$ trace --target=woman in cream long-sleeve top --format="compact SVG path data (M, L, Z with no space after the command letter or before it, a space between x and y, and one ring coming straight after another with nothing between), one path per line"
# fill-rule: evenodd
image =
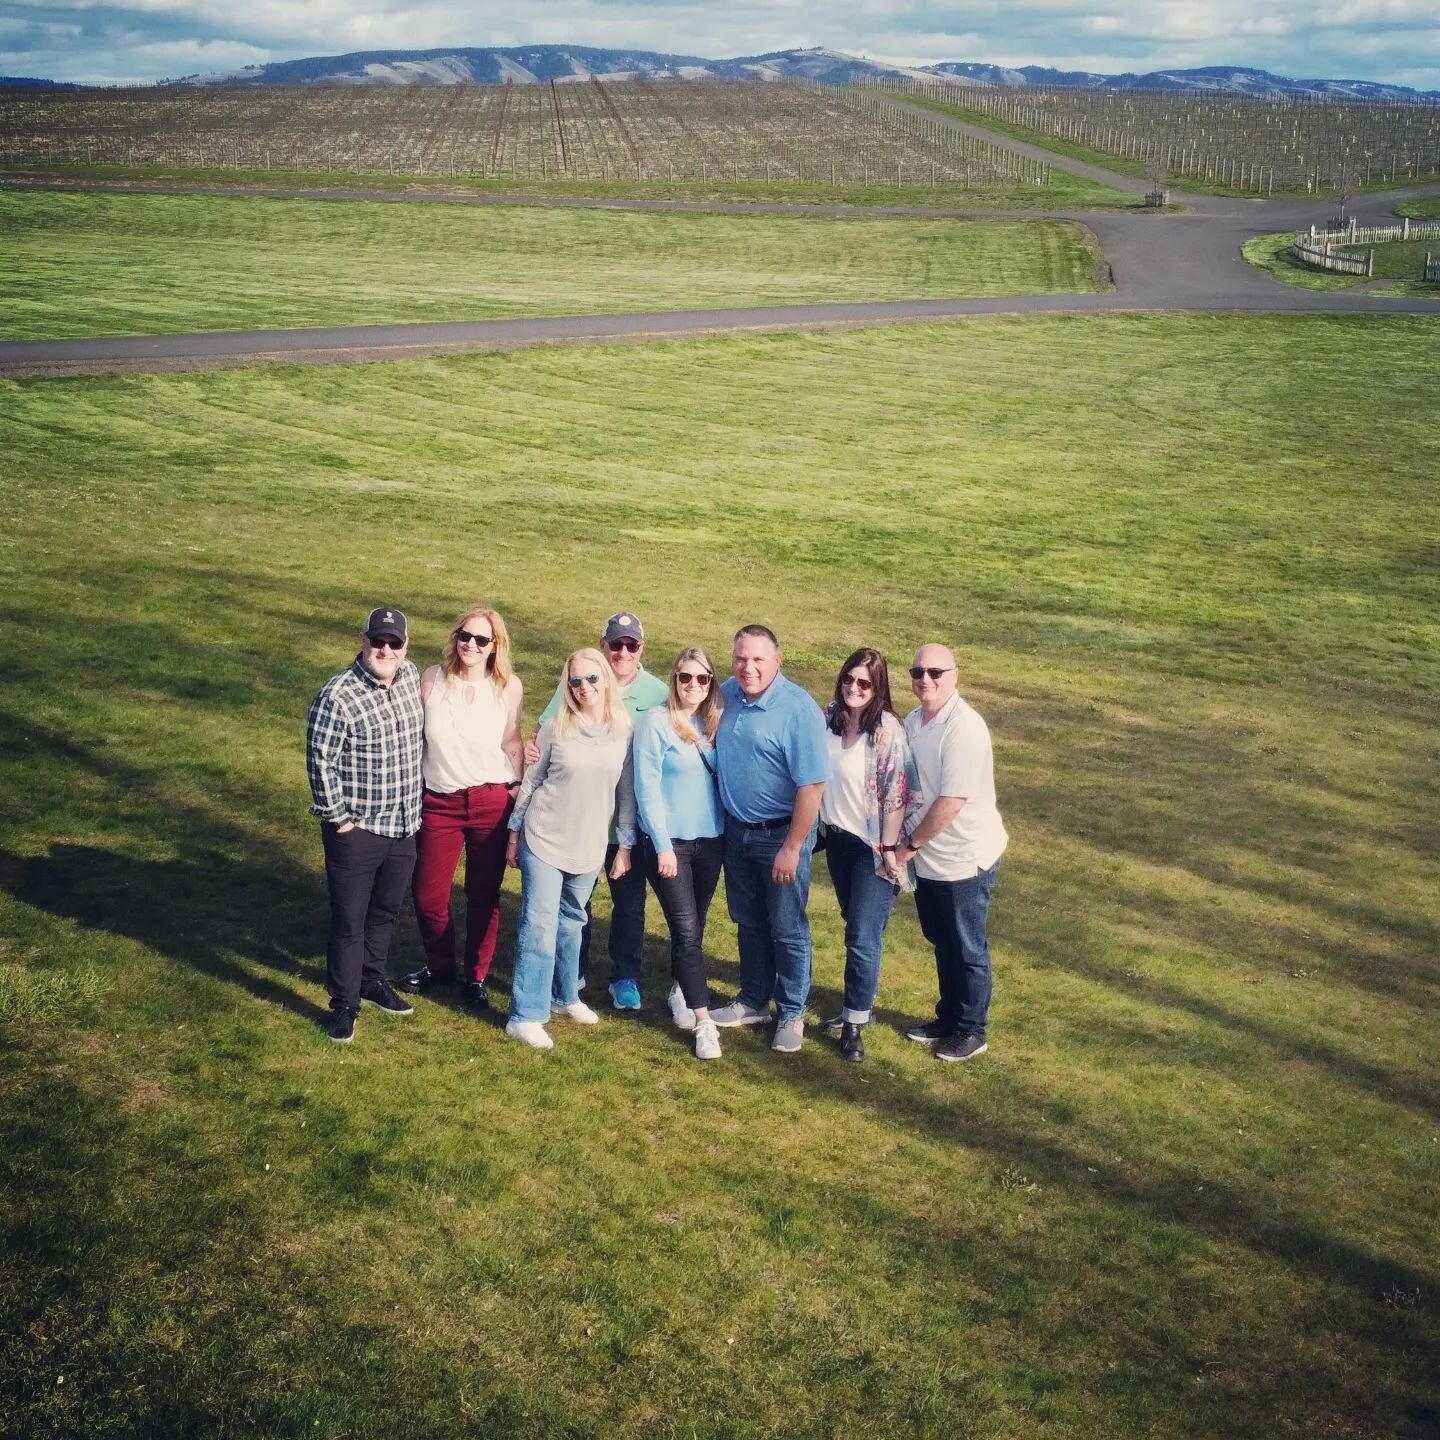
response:
M613 813L619 845L610 873L616 880L628 871L635 834L635 800L630 753L631 726L612 670L597 649L574 651L566 660L563 708L538 732L539 759L527 772L509 823L508 862L521 869L522 891L508 1034L537 1048L551 1048L553 1041L544 1027L551 1015L553 993L558 1013L583 1024L597 1023L598 1015L579 998L579 949L586 905L604 861Z

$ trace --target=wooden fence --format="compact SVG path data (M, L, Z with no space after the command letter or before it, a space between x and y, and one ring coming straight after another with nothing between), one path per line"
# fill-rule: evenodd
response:
M1303 264L1314 268L1336 273L1369 277L1373 276L1374 251L1370 249L1365 256L1354 256L1330 249L1325 238L1315 239L1298 233L1291 247L1291 254Z
M1309 235L1311 243L1326 239L1331 244L1357 245L1381 244L1423 239L1440 239L1440 221L1416 221L1403 216L1398 224L1379 226L1361 226L1353 217L1345 226L1332 226L1326 233L1311 225Z

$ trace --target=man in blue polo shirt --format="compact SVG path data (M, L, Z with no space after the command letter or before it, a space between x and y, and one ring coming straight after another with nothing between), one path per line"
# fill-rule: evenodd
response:
M784 1054L800 1051L811 975L811 934L806 911L817 816L828 769L825 723L813 698L781 674L782 655L776 636L766 626L747 625L736 634L732 654L732 677L721 686L724 708L716 743L719 794L726 813L724 869L730 915L738 928L742 991L731 1004L711 1013L718 1027L768 1022L772 997L778 1006L778 1022L771 1048Z

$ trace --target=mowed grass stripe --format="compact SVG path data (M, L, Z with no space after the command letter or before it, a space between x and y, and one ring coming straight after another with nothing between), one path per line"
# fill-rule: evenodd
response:
M668 310L816 302L1088 292L1096 288L1094 239L1078 225L1048 220L956 220L663 214L268 199L0 192L0 338L164 333Z
M356 367L5 384L0 434L18 474L0 554L19 613L46 617L12 658L0 851L5 963L24 974L106 976L110 997L47 1027L9 1027L0 1065L4 1224L3 1313L40 1319L0 1330L0 1388L27 1432L300 1432L598 1434L1238 1435L1423 1433L1435 1332L1430 1215L1440 1170L1434 1075L1436 717L1433 429L1418 403L1440 370L1440 345L1422 321L1088 317ZM845 1067L819 1039L783 1068L758 1035L728 1035L722 1065L698 1067L663 1023L664 939L652 908L646 1010L532 1056L457 1010L434 1004L336 1055L314 1029L325 904L300 755L303 707L374 595L405 598L423 655L468 598L493 597L512 623L533 716L563 655L619 603L645 615L656 658L698 638L720 653L735 622L761 615L780 629L792 672L820 694L854 643L877 640L900 666L920 638L958 640L966 690L991 722L1012 846L996 901L993 1055L958 1076L894 1032L933 1001L933 972L908 901L896 910L867 1066ZM816 880L816 1017L839 1000L840 920L823 875ZM708 944L722 995L736 983L735 941L719 906ZM1348 384L1360 333L1386 365L1363 397ZM418 958L407 919L395 967Z

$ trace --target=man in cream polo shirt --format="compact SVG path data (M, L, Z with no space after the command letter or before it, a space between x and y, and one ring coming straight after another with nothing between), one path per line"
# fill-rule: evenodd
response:
M907 1031L907 1038L934 1046L937 1059L966 1062L985 1052L992 979L987 927L990 898L1008 838L996 804L991 739L984 719L957 694L956 658L948 648L931 643L918 650L910 674L919 705L904 721L919 778L921 806L896 848L898 865L914 860L917 883L915 901L922 932L935 951L939 991L935 1020Z

